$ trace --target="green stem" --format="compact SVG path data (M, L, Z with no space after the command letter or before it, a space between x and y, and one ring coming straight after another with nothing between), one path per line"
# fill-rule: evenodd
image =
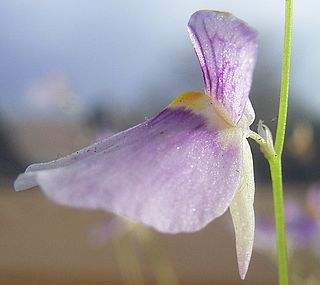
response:
M287 285L288 283L287 255L286 244L285 226L284 217L284 211L282 177L282 172L281 157L274 157L273 159L269 159L270 170L271 172L273 193L274 207L274 212L276 228L277 242L278 264L278 269L279 285Z
M291 46L292 22L292 0L286 0L285 26L284 43L283 59L282 74L278 120L275 145L275 155L267 158L269 163L272 181L274 204L274 210L276 229L277 241L279 285L288 285L287 253L286 248L285 228L284 213L283 195L282 174L282 163L281 159L284 143L287 118L288 99L289 87L290 68Z
M276 136L275 145L275 151L279 157L281 156L283 148L284 143L286 126L287 116L288 101L289 87L290 67L291 49L292 22L292 0L286 0L285 28L284 39L283 61L282 70L282 74L280 96L280 100L278 116L278 120Z

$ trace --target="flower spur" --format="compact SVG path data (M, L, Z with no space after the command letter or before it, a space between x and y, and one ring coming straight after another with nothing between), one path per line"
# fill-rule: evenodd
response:
M241 278L245 277L251 257L254 235L254 177L251 151L247 139L251 132L249 128L255 117L253 109L248 98L256 59L257 43L257 33L244 22L227 13L211 11L198 11L191 16L188 26L188 30L202 69L206 92L187 92L180 95L166 108L156 116L134 127L107 138L63 158L50 162L30 165L15 181L15 188L18 192L38 185L48 198L62 205L85 209L103 209L151 227L158 231L166 233L194 232L203 228L230 208L235 230L238 265Z

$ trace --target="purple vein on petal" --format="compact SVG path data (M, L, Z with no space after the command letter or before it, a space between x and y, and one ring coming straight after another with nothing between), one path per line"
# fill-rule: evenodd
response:
M256 59L257 43L257 33L244 22L229 14L221 12L209 11L198 11L191 16L188 26L189 33L201 66L205 83L205 88L207 95L211 96L215 105L216 110L232 125L236 125L240 119L247 101L251 85L253 71Z
M208 94L212 88L211 86L212 82L208 68L208 64L206 62L206 58L202 55L204 55L204 50L202 46L198 36L190 25L188 28L191 40L195 49L197 50L198 49L197 53L199 62L200 63L204 81L205 81L205 92Z

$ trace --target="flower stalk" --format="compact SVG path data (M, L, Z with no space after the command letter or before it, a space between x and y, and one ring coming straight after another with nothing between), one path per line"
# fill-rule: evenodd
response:
M277 242L278 264L278 271L279 285L288 285L288 279L287 257L286 244L284 214L283 192L282 169L282 160L281 160L283 149L287 119L288 98L289 90L290 65L291 51L292 23L292 0L286 0L285 13L285 22L284 45L283 57L282 74L280 96L279 110L277 127L275 145L275 155L267 158L269 163L272 181L276 230Z
M146 251L146 255L148 260L156 282L156 284L161 285L179 285L178 278L164 250L161 246L158 236L152 231L148 229L147 235L137 235L139 241Z
M122 238L114 240L114 246L116 259L118 264L123 283L123 284L128 285L144 285L145 282L142 270L136 250L133 245L128 235L124 235Z

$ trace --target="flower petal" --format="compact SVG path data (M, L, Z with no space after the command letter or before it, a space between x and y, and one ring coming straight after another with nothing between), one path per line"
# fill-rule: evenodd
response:
M216 118L214 112L207 112L210 107L210 98L204 94L194 92L182 94L168 107L157 116L137 126L106 139L67 157L50 163L31 166L26 173L19 176L15 184L16 190L23 190L24 186L39 184L43 192L52 200L63 205L88 209L104 209L150 226L162 232L172 233L196 231L204 227L215 218L223 214L229 206L240 183L240 168L242 164L242 130L238 128L226 128L223 120ZM32 183L28 184L30 178Z
M253 209L255 187L254 182L254 176L253 163L251 151L248 141L244 138L243 147L243 163L240 188L238 190L230 206L230 211L233 221L235 232L237 256L240 276L243 280L247 272L251 257L253 247L254 237L255 222L254 207Z
M189 34L200 63L203 74L205 85L205 93L212 97L218 112L232 125L236 125L242 116L248 97L251 85L253 70L256 62L257 44L257 35L256 31L241 20L228 13L213 11L198 11L191 16L188 26Z
M247 102L246 106L244 110L243 115L237 125L237 127L242 128L244 131L249 130L250 125L254 122L255 118L255 113L251 103L250 99L248 99Z

